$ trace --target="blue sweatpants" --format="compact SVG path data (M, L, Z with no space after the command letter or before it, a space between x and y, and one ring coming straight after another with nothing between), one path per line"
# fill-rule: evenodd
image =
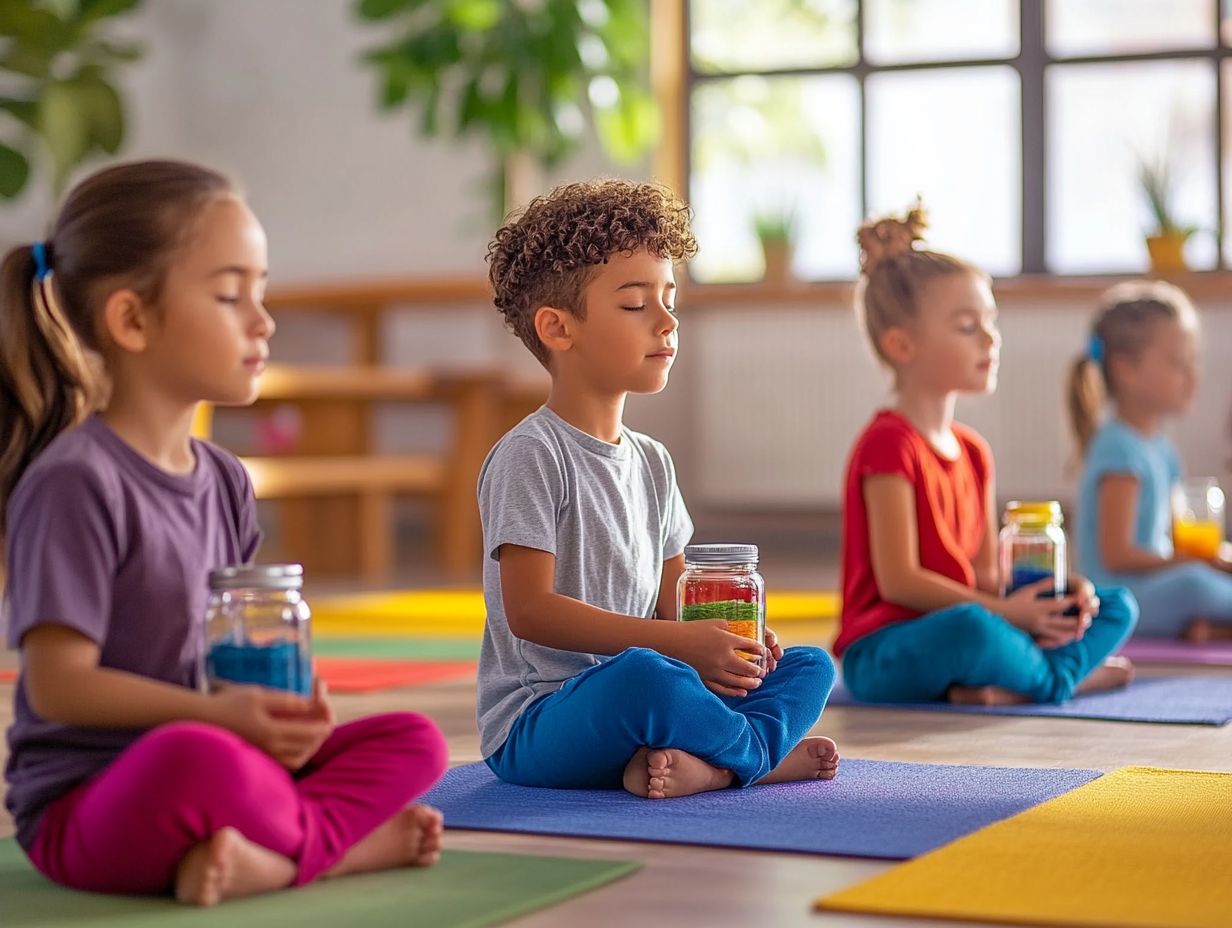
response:
M1126 585L1138 601L1141 615L1135 633L1142 636L1179 638L1190 622L1196 618L1204 618L1214 622L1232 624L1232 576L1204 563L1192 562L1126 578Z
M923 702L944 700L950 686L997 686L1023 695L1037 703L1061 702L1071 697L1078 684L1122 644L1134 627L1138 612L1133 596L1122 588L1098 589L1101 609L1081 639L1059 648L1042 651L1029 634L978 604L963 604L887 626L853 642L842 655L843 679L854 698L871 702Z
M830 655L816 647L787 648L776 669L763 678L761 686L744 697L722 697L707 689L693 667L647 648L631 648L567 680L560 689L531 703L517 719L505 743L485 761L501 780L520 785L559 788L620 788L627 761L642 747L681 749L733 774L736 786L749 786L773 770L818 721L836 677Z

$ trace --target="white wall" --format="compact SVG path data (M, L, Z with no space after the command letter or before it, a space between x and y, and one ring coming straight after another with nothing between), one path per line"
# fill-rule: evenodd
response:
M419 136L417 118L409 112L379 112L374 71L359 62L360 51L385 39L388 30L356 19L352 0L152 0L138 13L116 23L119 32L144 42L148 53L122 79L131 123L123 158L167 156L196 160L225 170L239 179L269 234L274 282L336 280L379 276L480 275L492 223L482 185L492 164L481 142L428 141ZM53 205L41 182L15 204L0 204L0 246L41 237ZM591 145L559 172L559 177L605 175L615 170Z

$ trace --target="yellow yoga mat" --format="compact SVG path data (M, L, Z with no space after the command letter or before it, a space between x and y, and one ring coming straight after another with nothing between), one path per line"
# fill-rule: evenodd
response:
M818 899L815 907L869 913L1027 924L1129 928L1228 928L1232 923L1232 774L1128 766L850 888Z
M357 636L372 635L379 636L400 635L456 637L481 634L486 614L482 592L478 590L424 590L380 592L339 597L311 597L314 627L318 634ZM768 593L767 598L767 620L771 625L835 618L838 613L838 598L835 593L823 591Z

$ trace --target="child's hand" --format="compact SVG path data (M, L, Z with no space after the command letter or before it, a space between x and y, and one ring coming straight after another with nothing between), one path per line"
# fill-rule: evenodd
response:
M1084 577L1072 575L1070 585L1070 592L1077 597L1077 604L1079 624L1077 638L1081 638L1098 614L1100 607L1100 601L1095 591L1094 585Z
M211 696L213 711L210 721L233 732L264 751L290 770L298 770L315 754L334 727L332 711L326 701L323 687L316 688L312 700L287 692L246 685L227 685Z
M1031 635L1042 649L1056 648L1076 640L1080 635L1084 626L1077 595L1071 594L1064 596L1039 598L1041 593L1050 593L1053 588L1053 580L1045 579L1021 588L1002 601L1001 613L1010 623ZM1067 616L1063 613L1071 609L1078 609L1080 614Z
M677 644L671 655L687 663L694 668L707 688L719 695L743 697L760 686L764 672L757 664L743 658L739 652L752 653L761 656L768 654L766 647L750 639L730 632L722 619L680 623Z
M771 628L767 626L764 633L766 652L765 660L767 673L771 672L776 669L778 661L783 657L783 647L779 644L776 633Z

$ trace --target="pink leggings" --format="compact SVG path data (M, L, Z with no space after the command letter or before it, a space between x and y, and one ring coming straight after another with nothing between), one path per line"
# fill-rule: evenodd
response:
M349 848L434 784L447 767L447 750L442 734L428 717L407 713L389 713L339 726L304 768L293 775L264 752L227 730L194 722L171 723L149 731L124 751L107 769L46 807L29 855L33 864L52 881L86 891L159 895L171 890L180 860L192 847L229 825L251 841L294 861L298 867L296 886L308 883L333 866Z

